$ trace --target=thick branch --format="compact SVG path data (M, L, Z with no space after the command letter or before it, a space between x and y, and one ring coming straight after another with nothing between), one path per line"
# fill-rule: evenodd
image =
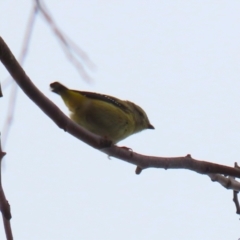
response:
M230 167L192 159L190 155L183 157L166 158L162 157L145 156L126 150L128 148L120 148L112 144L106 140L89 132L73 122L61 112L59 108L56 106L38 90L18 63L1 37L0 38L0 59L4 65L20 87L30 99L36 103L40 109L54 121L59 127L93 147L99 149L108 155L118 158L138 166L136 173L140 173L142 169L153 167L155 168L174 169L188 169L202 174L219 173L236 177L240 177L240 170Z

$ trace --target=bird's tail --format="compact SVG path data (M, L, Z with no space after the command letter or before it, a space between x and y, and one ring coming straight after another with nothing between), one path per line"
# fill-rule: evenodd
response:
M60 83L58 82L54 82L50 84L51 91L55 93L60 94L60 93L65 91L69 89Z

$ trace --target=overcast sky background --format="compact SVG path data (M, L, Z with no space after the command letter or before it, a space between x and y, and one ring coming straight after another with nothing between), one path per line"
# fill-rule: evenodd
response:
M156 129L152 131L148 130L130 137L118 144L122 146L127 146L139 153L158 156L184 156L190 153L194 158L231 166L240 159L240 1L133 1L53 1L47 1L47 6L60 28L85 51L96 66L95 71L87 71L94 80L91 85L82 79L72 64L68 61L49 27L40 15L37 18L24 68L29 77L41 91L68 115L68 111L60 98L49 90L49 84L57 80L71 88L103 93L135 102L145 110ZM213 182L206 176L185 170L176 170L150 169L143 171L141 175L135 175L135 166L113 158L109 160L107 156L83 143L58 128L23 92L19 89L13 125L5 148L7 155L4 160L3 181L6 196L10 203L13 217L11 221L14 239L58 240L97 239L153 239L214 239L223 240L240 238L239 218L232 200L232 192ZM26 26L32 7L33 1L6 1L0 0L0 34L17 58L20 54ZM11 87L3 89L4 97L0 99L0 127L2 131L7 112ZM6 70L0 63L0 79L1 83L9 76ZM0 223L0 239L4 239L3 227Z

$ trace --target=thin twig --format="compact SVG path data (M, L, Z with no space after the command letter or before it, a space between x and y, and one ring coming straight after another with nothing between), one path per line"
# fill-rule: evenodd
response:
M32 34L34 27L36 16L38 12L38 8L35 6L34 6L30 15L28 22L24 39L21 53L19 59L20 64L22 65L24 62L25 58L26 58L29 47L30 42Z
M240 207L239 203L238 196L239 191L235 191L234 189L233 194L233 201L236 207L236 213L239 214L240 214ZM234 164L234 168L239 169L240 169L240 168L237 163L236 161Z
M72 63L76 68L80 74L83 78L84 79L89 81L92 80L90 76L87 73L81 62L76 58L78 57L86 63L88 67L92 68L91 69L95 68L95 66L84 51L77 46L72 40L63 33L57 25L55 21L53 19L51 15L42 0L35 0L36 4L38 7L44 18L48 23L54 33L59 41L62 48L67 57ZM77 57L75 57L76 54Z
M1 86L1 82L0 85L0 97L3 97Z
M240 183L237 181L236 181L234 177L227 177L220 174L208 174L208 175L211 179L213 182L217 182L227 189L229 189L233 190L233 201L236 207L236 213L239 214L240 214L240 208L238 198L238 194L240 190ZM240 169L236 162L234 165L234 167L235 169L240 170Z
M233 201L236 207L236 213L239 214L240 214L240 207L238 199L238 193L240 192L236 191L233 191Z
M11 240L13 239L11 227L10 222L11 217L10 206L7 200L6 199L3 189L2 185L1 170L1 165L3 157L7 154L6 153L2 151L1 142L1 138L0 141L0 209L2 213L2 215L4 226L6 236L7 240Z
M20 55L18 59L20 64L23 65L24 62L27 55L27 54L29 47L30 41L34 26L37 13L38 13L38 9L36 5L34 5L29 18L26 29L25 36L23 41L22 48ZM12 77L10 76L4 80L2 84L3 88L4 89L8 87L13 81Z
M12 86L9 102L8 112L5 121L3 129L3 140L2 140L4 149L6 145L8 137L10 131L14 116L14 112L15 110L17 97L18 87L16 83L12 82L12 78L10 77L6 80L10 82L8 83L13 83ZM29 47L29 45L35 22L35 18L38 11L37 7L35 6L34 6L30 15L26 29L26 31L24 39L21 53L19 58L19 62L22 66L26 58ZM8 84L7 82L4 84Z
M6 153L2 151L1 141L1 137L0 140L0 207L2 214L2 216L6 238L8 240L12 240L13 238L10 222L11 217L10 206L8 203L8 201L6 200L2 185L2 179L1 175L2 165L2 160ZM2 94L1 87L1 83L0 86L0 97L4 96Z
M6 146L6 145L10 130L12 125L16 103L18 89L18 85L14 82L13 81L12 85L9 102L8 103L8 111L7 116L5 120L5 122L3 126L3 138L2 140L4 149Z
M240 191L240 183L237 181L232 177L224 177L223 175L219 174L208 174L208 175L211 179L213 182L217 182L227 189L236 191Z

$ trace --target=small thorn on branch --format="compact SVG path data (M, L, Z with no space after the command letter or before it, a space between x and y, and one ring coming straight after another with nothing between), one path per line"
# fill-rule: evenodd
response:
M138 176L142 171L143 169L140 167L138 165L135 171L135 172Z
M240 169L240 168L237 163L236 161L234 164L234 166L235 168Z

